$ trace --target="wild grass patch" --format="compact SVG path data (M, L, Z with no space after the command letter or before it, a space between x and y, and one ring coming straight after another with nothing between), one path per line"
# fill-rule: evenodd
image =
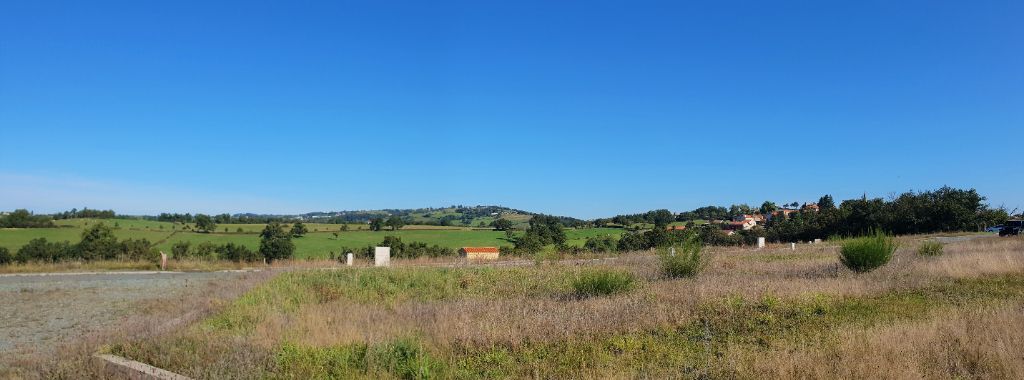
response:
M943 254L943 244L939 242L933 241L925 241L919 246L917 251L918 255L923 256L939 256Z
M708 262L708 257L702 253L703 247L701 242L696 235L690 235L680 244L660 249L658 254L664 275L670 278L691 277L695 276L707 266Z
M609 295L626 292L632 289L636 286L637 281L634 275L627 272L604 270L586 270L577 275L572 285L574 295L583 298L588 297Z
M861 273L869 272L878 268L888 263L891 259L898 245L895 239L891 236L881 231L876 230L870 235L844 241L841 246L841 262L848 268L856 272Z

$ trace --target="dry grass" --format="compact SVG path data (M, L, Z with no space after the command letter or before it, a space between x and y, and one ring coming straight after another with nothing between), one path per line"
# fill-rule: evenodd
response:
M759 250L710 248L711 265L695 279L666 279L660 274L656 257L646 252L626 254L613 261L553 263L517 268L423 268L419 266L452 265L450 260L425 260L386 270L348 269L285 273L225 308L218 304L205 308L204 314L220 310L204 322L171 334L129 333L104 336L113 351L198 378L302 377L402 377L409 374L379 359L400 342L415 342L418 369L430 368L439 377L766 377L855 378L1022 377L1024 332L1019 331L1024 293L1024 240L987 238L946 244L944 256L922 257L915 253L919 238L905 238L890 264L871 273L855 274L838 265L838 252L834 244L800 245L795 252L786 247ZM621 294L580 299L572 295L571 279L585 266L632 272L639 281L637 289Z
M724 357L722 362L747 363L743 376L762 378L879 378L892 379L949 378L1024 378L1024 329L1024 303L1012 302L980 309L950 308L932 312L927 319L901 322L868 328L844 328L836 333L835 344L821 344L817 342L798 342L781 346L771 350L751 350L738 347Z

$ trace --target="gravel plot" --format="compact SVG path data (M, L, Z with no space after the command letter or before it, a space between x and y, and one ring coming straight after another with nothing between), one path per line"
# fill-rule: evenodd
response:
M23 351L45 351L53 348L66 338L85 334L96 329L114 324L122 317L132 312L133 305L142 300L172 297L203 290L201 286L211 280L229 280L239 277L240 273L207 272L203 273L121 273L0 276L0 354L16 354Z

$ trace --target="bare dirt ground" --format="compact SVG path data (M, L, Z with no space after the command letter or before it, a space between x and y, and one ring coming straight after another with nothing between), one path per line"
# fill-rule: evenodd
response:
M128 273L33 275L0 276L0 334L0 355L12 355L46 352L55 348L61 343L71 338L85 335L100 329L109 328L123 317L133 313L140 302L164 299L172 300L202 292L205 284L212 280L229 280L239 277L240 273L220 272L199 273Z

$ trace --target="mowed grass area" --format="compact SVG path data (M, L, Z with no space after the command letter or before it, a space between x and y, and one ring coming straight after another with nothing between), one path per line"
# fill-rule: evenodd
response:
M185 230L181 224L130 219L97 220L93 219L73 219L57 221L60 228L0 229L0 247L6 247L13 252L33 239L41 237L51 241L62 241L79 242L83 229L100 222L115 227L115 235L120 239L147 239L159 249L168 253L175 242L186 241L196 245L206 242L218 244L234 243L257 249L259 245L259 233L263 228L264 224L219 224L215 233L201 233ZM332 252L337 256L346 247L355 249L378 244L387 236L398 236L405 242L419 242L453 248L468 246L513 246L504 232L483 229L453 228L444 229L434 226L411 226L395 231L380 231L358 230L362 225L349 225L348 231L341 231L341 225L325 224L306 224L310 233L302 237L292 239L296 247L295 259L318 258L329 258ZM606 234L617 236L622 234L623 230L614 228L593 229L566 229L568 244L582 247L587 237ZM244 232L238 233L239 227Z
M75 243L80 241L83 229L77 228L38 228L24 229L6 228L0 230L0 247L5 247L13 252L33 239L40 238L45 238L50 242L68 241ZM172 231L144 231L120 229L115 229L114 234L120 239L140 239L144 238L154 243L170 236Z
M925 257L916 254L918 239L906 239L889 266L861 275L840 268L834 245L803 245L796 252L780 249L759 250L710 249L712 261L707 270L691 280L663 278L656 257L645 253L628 254L600 264L555 263L515 268L412 268L321 270L283 273L190 326L168 334L143 338L121 337L107 343L104 350L196 378L840 378L1024 378L1024 262L1024 239L983 238L946 245L943 256ZM636 284L611 295L579 297L573 285L580 277L602 271L634 279ZM75 371L78 367L68 364L62 370Z

